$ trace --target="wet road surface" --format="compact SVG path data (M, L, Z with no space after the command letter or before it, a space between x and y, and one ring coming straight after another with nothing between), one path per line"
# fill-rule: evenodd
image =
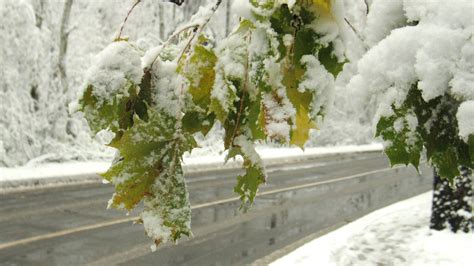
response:
M141 225L131 225L138 213L138 209L127 216L122 212L104 209L113 191L113 186L99 183L80 184L0 194L0 265L226 265L249 264L253 262L264 263L270 259L277 259L272 254L311 234L319 232L338 224L349 222L369 212L392 203L429 190L431 186L431 171L422 165L420 176L414 169L405 167L390 169L386 158L379 152L370 152L351 156L334 156L291 164L268 167L269 178L267 184L262 187L253 207L246 214L239 210L240 203L232 190L240 170L226 170L191 173L186 176L193 210L192 223L194 237L189 240L183 240L177 245L165 244L154 253L150 252L151 241L145 235Z

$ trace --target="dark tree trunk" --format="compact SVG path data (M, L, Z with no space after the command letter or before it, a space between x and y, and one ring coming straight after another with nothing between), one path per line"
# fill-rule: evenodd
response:
M430 228L436 230L443 230L447 228L453 232L461 231L466 233L473 231L474 219L472 215L472 201L473 197L472 176L472 172L469 168L461 167L461 176L456 178L454 187L450 186L447 180L442 180L436 172L434 172L434 182L431 219L430 224Z
M161 40L161 41L165 41L165 35L168 35L164 32L166 31L165 26L165 22L164 13L165 15L164 9L164 5L158 5L158 9L159 29L159 36ZM173 18L174 20L174 17Z
M225 19L226 19L225 30L225 34L226 38L228 36L230 32L231 22L231 0L227 0L226 5L226 15Z

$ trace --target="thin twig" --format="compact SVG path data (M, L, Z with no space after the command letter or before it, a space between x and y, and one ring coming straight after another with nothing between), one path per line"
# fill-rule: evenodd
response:
M165 47L170 44L172 40L178 36L183 32L189 29L193 29L194 33L193 35L188 42L180 55L178 60L177 62L179 63L183 56L187 51L190 47L195 37L199 35L208 23L220 5L222 1L223 0L217 0L216 4L214 5L212 9L212 13L206 19L203 24L195 24L189 25L185 27L174 33L167 40L167 41L162 44L162 47ZM159 56L159 51L150 65L149 68L152 68L153 65L158 58Z
M182 33L187 30L194 28L194 30L199 26L198 24L194 24L185 27L174 33L162 44L162 47L165 47L171 43L173 39L177 37ZM153 66L153 65L158 58L160 54L160 52L158 52L151 63L148 67L150 70Z
M215 13L222 2L222 0L217 0L214 6L212 7L211 12L211 13L202 24L198 27L193 35L190 39L186 46L182 52L177 62L179 63L184 55L187 51L191 47L195 37L200 35L202 31L206 26Z
M121 35L123 31L125 25L130 15L134 9L141 1L142 0L136 0L136 1L128 12L123 22L122 23L118 36L115 40L119 40L121 39Z
M344 20L349 26L355 34L364 45L367 50L368 48L366 44L365 45L364 39L359 33L356 29L350 22L347 18L344 18Z

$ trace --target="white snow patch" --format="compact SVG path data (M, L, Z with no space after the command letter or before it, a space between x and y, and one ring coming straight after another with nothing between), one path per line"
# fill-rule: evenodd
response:
M141 217L144 226L148 236L153 239L159 240L163 243L167 243L172 233L170 228L164 225L162 217L158 214L157 214L152 211L142 211ZM151 246L152 251L156 251L156 245Z
M466 101L461 104L459 108L456 116L458 121L459 129L459 136L463 138L466 142L469 136L474 134L474 101Z
M111 164L110 160L100 162L81 162L51 163L29 167L24 167L10 168L0 167L0 183L5 182L9 182L68 177L69 178L77 176L92 175L106 172ZM382 151L382 146L379 142L367 145L356 145L342 146L326 147L306 148L303 152L300 148L292 147L285 148L259 147L256 148L258 154L267 164L273 159L286 158L290 159L305 156L319 156L341 154L347 154L357 152ZM184 157L184 171L193 169L206 168L206 165L213 165L213 167L223 167L227 153L202 155L199 151L199 149L195 149L192 154L186 154Z
M104 173L110 167L111 163L109 162L66 162L64 163L49 163L37 166L31 167L26 166L14 168L6 168L0 167L0 182L5 181L20 180L37 179L61 177L67 177L100 173Z
M474 260L474 234L467 234L463 233L455 234L448 231L432 231L428 229L432 192L428 192L423 194L387 207L369 214L339 229L312 241L270 264L271 266L296 265L323 265L327 266L336 265L430 265L471 265Z
M126 94L129 92L124 87L128 79L135 84L140 84L143 74L141 63L140 53L138 51L131 43L121 41L119 42L113 42L96 56L94 64L88 69L86 79L86 84L94 86L93 94L99 99L107 101L116 94L120 92Z
M365 152L382 151L383 147L382 143L371 143L373 144L361 145L351 145L339 146L319 147L305 148L305 150L295 147L267 147L257 146L256 151L265 162L266 163L272 159L287 158L295 158L303 156L320 156L340 154L348 154L358 152ZM193 154L184 156L184 166L192 166L209 163L224 163L226 157L226 153L222 153L221 155L193 156ZM198 149L194 150L198 152Z

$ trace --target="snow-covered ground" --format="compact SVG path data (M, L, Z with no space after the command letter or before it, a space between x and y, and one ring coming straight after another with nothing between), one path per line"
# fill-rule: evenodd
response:
M38 179L92 175L98 173L102 173L106 171L110 165L111 161L103 161L99 162L78 162L56 163L49 163L28 167L6 168L0 167L0 183L34 179ZM378 143L374 143L369 145L356 145L329 147L308 148L304 151L298 148L292 148L260 147L256 149L266 162L276 159L288 158L289 160L303 156L320 156L340 154L345 154L357 152L382 151L382 145ZM199 169L208 166L215 167L224 164L225 153L203 155L197 150L196 154L188 154L184 159L184 167L190 169Z
M474 259L474 234L453 234L447 231L432 231L428 229L431 199L431 192L429 192L392 205L369 214L339 229L312 241L272 263L271 266L303 265L361 265L365 266L376 265L399 265L428 266L441 265L452 266L473 265Z

